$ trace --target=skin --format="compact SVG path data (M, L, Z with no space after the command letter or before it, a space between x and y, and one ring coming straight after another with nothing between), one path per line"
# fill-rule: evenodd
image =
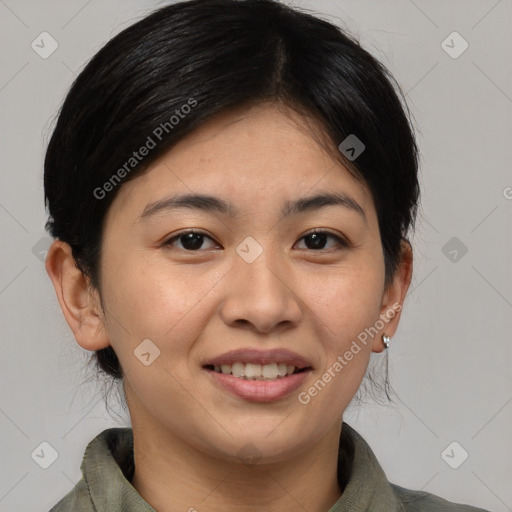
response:
M315 124L280 106L261 104L252 108L235 110L216 116L184 139L137 178L122 185L107 214L101 264L103 312L97 291L88 289L88 281L74 265L69 245L55 240L45 262L64 315L80 346L91 351L112 345L124 370L124 386L133 428L136 471L132 483L144 499L160 512L191 510L296 511L299 503L307 511L326 512L341 495L336 476L338 446L343 413L362 382L372 352L383 352L382 334L393 336L399 324L399 311L310 402L304 405L297 400L298 393L306 390L347 350L356 337L396 303L403 304L412 275L412 250L404 241L401 264L390 286L384 290L384 262L376 212L370 192L320 144ZM308 359L314 368L301 388L289 397L273 403L251 403L218 388L202 367L205 361L235 348L288 348ZM147 204L176 192L210 193L229 201L240 211L237 217L191 209L167 211L142 223L137 220ZM366 217L337 204L279 220L281 207L286 200L333 190L346 192L363 207ZM163 246L178 233L192 227L207 233L200 250L185 250L183 237ZM147 337L159 348L161 354L147 367L133 354L136 347ZM337 239L328 237L319 250L304 235L313 228L322 228L351 242L349 247L339 247ZM255 261L249 264L234 250L249 235L264 249ZM260 457L255 465L244 464L238 452L250 442Z

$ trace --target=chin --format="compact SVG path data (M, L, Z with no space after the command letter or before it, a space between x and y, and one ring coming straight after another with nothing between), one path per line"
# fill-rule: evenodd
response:
M212 447L217 449L218 456L232 461L236 460L247 465L259 465L276 463L291 459L307 445L313 441L312 436L306 434L303 428L293 427L283 420L255 424L254 416L251 425L245 425L235 431L232 427L229 431L232 435L223 446Z

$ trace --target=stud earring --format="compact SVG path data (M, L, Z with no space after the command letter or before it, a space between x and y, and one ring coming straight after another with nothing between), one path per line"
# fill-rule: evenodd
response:
M392 339L388 336L384 334L383 336L382 334L382 339L385 346L385 349L388 349L390 345L390 340Z

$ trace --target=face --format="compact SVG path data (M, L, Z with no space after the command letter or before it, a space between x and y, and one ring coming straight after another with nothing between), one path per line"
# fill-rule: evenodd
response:
M365 344L359 341L364 330L374 325L398 297L384 290L384 262L376 212L370 192L324 150L296 113L262 105L246 110L238 110L215 117L181 142L140 176L122 185L106 217L101 263L102 295L106 315L100 318L106 337L118 356L124 372L124 384L133 425L157 428L208 454L226 459L239 457L244 446L255 445L263 461L280 461L318 441L340 423L343 413L362 381L371 351L382 351L381 333L394 334L398 315ZM161 202L179 194L205 194L231 206L224 208L211 201L201 201L202 206L165 205ZM303 203L306 207L287 208L293 201L323 194L337 194L346 200L337 204ZM258 361L269 380L247 380L224 372L258 373ZM344 356L356 340L359 351L349 359ZM286 371L292 366L293 375L276 377L276 373Z

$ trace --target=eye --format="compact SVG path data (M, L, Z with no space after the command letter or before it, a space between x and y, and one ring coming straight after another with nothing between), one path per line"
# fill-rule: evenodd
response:
M206 238L213 241L209 236L202 232L194 230L182 231L184 232L179 233L165 242L164 242L163 246L172 246L175 240L181 242L182 246L177 248L187 251L195 251L200 250L203 244L203 240Z
M305 240L307 245L306 249L320 250L325 248L326 240L330 238L336 240L338 248L345 248L349 247L349 243L344 239L334 234L323 230L317 229L310 232L303 236L300 240ZM333 249L336 250L336 245Z
M213 242L212 238L200 231L194 230L188 230L179 233L165 242L163 246L174 246L175 242L181 243L181 247L177 248L190 252L208 248L203 247L204 238ZM339 236L324 230L317 229L308 233L299 239L306 241L306 249L317 251L325 249L326 241L330 238L338 242L334 247L334 251L336 247L349 248L349 243Z

